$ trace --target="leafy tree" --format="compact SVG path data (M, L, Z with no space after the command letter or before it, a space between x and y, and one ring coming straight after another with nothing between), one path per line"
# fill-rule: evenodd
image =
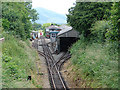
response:
M101 20L106 19L106 15L105 17L106 14L108 18L110 15L109 11L108 13L107 10L111 8L112 3L107 3L103 2L105 3L102 3L98 2L100 3L94 2L95 3L91 2L82 2L80 3L76 3L76 6L75 7L71 7L69 10L69 14L67 16L67 21L72 27L80 32L80 34L82 34L86 37L90 35L90 33L91 33L89 29L91 26L91 24L98 20Z
M42 25L37 23L33 23L32 26L33 30L38 30L42 29Z
M33 22L34 22L39 19L38 15L39 15L35 9L32 9L32 4L29 2L25 2L24 4L27 10L28 11L31 18Z
M45 28L51 25L51 23L45 23L41 26L43 26L43 28Z
M112 7L110 20L111 20L113 27L113 28L106 33L106 37L110 38L108 39L115 41L113 40L118 41L120 41L120 0L119 2L115 2Z
M51 24L58 26L61 26L55 23L45 23L42 25L43 29L44 29L49 26L51 26Z
M52 24L50 23L44 23L42 26L44 34L45 36L45 31L46 27L50 26Z
M2 3L2 23L3 21L2 25L5 31L7 31L13 34L18 37L22 38L23 39L29 38L30 36L30 30L32 29L32 25L31 20L34 21L38 19L37 16L37 15L36 11L31 8L32 7L31 3L21 2L6 2Z
M5 30L8 30L9 28L10 22L6 19L1 20L3 21L3 26Z

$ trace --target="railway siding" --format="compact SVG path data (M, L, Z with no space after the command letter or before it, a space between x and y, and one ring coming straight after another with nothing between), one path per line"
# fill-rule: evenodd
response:
M67 86L62 76L61 75L60 71L58 69L59 66L56 64L55 65L56 61L51 52L51 51L46 43L46 41L44 37L41 37L41 39L40 43L42 43L43 51L43 52L45 56L46 63L48 68L49 76L50 84L52 89L62 89L66 90L67 88Z

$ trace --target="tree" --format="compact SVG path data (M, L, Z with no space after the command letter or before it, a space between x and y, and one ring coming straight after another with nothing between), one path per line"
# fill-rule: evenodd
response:
M95 21L100 20L106 19L106 15L105 17L106 14L108 18L110 15L110 13L106 11L108 10L106 9L110 9L112 4L113 3L110 3L106 2L108 3L103 2L105 3L102 3L98 2L100 3L94 2L95 3L91 2L82 2L80 3L76 3L76 6L75 7L71 7L69 10L69 14L67 16L67 21L72 27L80 32L80 34L82 34L85 36L83 37L88 37L90 34L91 33L89 29L91 27L92 23L95 23Z
M110 19L113 26L113 28L106 33L106 37L107 37L111 40L116 41L120 41L120 1L118 2L113 3L112 10L111 11L111 15Z
M23 38L21 39L26 39L30 37L30 30L32 29L32 25L31 20L33 21L37 20L37 15L36 11L31 8L32 7L31 3L21 2L6 2L2 3L2 23L3 21L2 25L4 29L4 31L7 31L13 34L18 37Z
M24 4L27 10L28 11L31 18L33 22L34 22L39 19L38 15L39 15L35 9L32 9L32 4L29 2L25 2Z
M33 30L38 30L43 29L41 24L35 23L35 21L32 25Z

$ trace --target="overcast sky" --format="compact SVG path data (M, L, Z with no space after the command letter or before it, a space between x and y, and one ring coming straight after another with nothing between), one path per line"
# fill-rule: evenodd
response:
M58 13L65 14L69 13L68 12L68 9L73 6L73 2L74 4L76 0L32 0L32 4L33 8L40 7L41 7L54 11Z

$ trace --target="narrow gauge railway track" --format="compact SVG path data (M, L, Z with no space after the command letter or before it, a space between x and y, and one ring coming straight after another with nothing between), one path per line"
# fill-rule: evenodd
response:
M46 56L50 59L52 58L50 56L45 54L44 52L38 51L39 54L45 58Z
M41 41L43 45L42 48L43 46L43 50L45 57L48 68L49 75L50 85L51 83L51 88L56 90L60 89L63 90L67 90L68 89L62 77L60 72L59 71L57 67L58 66L53 64L55 63L55 61L54 57L53 57L51 52L50 51L50 50L45 41L45 38L44 37L40 37ZM49 56L51 57L48 57ZM54 65L54 68L53 66Z
M52 69L56 64L59 71L60 71L61 67L64 63L65 62L70 58L71 58L71 54L68 52L64 52L58 60L53 64ZM46 57L45 53L40 51L38 51L39 54L45 58ZM52 59L48 54L47 57L50 59Z
M67 53L64 52L60 58L59 57L58 61L56 61L52 67L54 67L56 65L59 71L60 71L61 67L64 63L65 62L70 58L71 58L71 54L68 52L70 51L66 52Z

